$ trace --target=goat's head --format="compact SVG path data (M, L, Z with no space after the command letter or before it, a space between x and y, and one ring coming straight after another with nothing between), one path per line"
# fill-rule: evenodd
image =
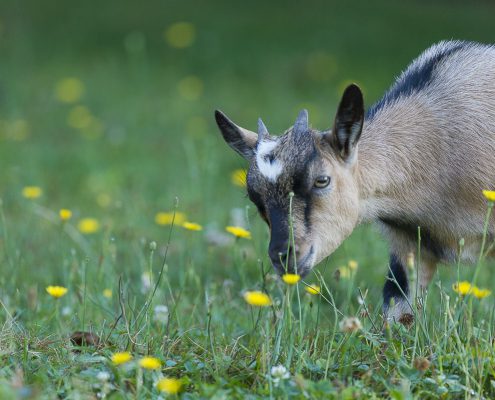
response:
M332 130L320 132L309 128L307 110L300 111L294 126L279 137L271 136L262 121L258 120L258 133L251 132L236 125L220 111L216 111L216 121L226 142L237 152L250 162L247 178L247 188L249 197L257 207L262 217L270 227L269 255L274 267L279 273L294 272L304 276L319 262L334 251L352 231L358 222L358 202L359 192L356 174L357 164L357 143L362 130L364 114L362 91L355 85L349 85L344 93L337 112Z

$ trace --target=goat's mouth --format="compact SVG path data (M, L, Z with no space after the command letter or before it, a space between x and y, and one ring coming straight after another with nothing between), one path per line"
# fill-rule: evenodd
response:
M272 259L272 265L276 271L280 276L287 273L297 274L304 278L312 269L314 265L315 253L312 245L308 252L302 257L297 260L295 266L292 259L289 259L286 265L279 262L274 262Z

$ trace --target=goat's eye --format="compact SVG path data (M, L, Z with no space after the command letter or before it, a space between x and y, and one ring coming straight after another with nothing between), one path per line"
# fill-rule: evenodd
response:
M330 177L328 176L320 176L315 179L314 186L316 188L324 188L328 186L330 182Z

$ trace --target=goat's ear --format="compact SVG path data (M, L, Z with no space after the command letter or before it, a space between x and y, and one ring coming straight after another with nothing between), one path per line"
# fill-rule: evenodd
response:
M216 122L227 144L238 153L249 161L253 158L258 137L256 133L245 129L238 126L234 123L224 114L220 111L216 109L215 114Z
M345 89L337 111L332 132L327 138L331 145L335 150L344 160L348 160L352 156L353 152L362 132L364 117L364 104L362 92L357 85L351 84Z

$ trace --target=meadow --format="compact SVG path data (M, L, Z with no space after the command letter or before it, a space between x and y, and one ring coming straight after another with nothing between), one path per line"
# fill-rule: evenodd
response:
M0 358L0 399L84 399L211 398L448 399L495 398L495 393L493 260L481 258L478 266L448 265L440 268L426 295L417 301L416 319L411 327L384 324L381 314L381 290L388 268L387 244L374 226L362 226L304 280L290 285L273 274L267 255L269 231L246 196L242 173L247 166L223 141L215 125L212 111L219 108L244 127L253 129L261 116L271 133L280 133L291 125L300 108L308 108L312 126L321 129L331 126L342 89L350 82L360 83L368 106L375 102L407 64L433 42L451 38L493 42L493 5L488 2L327 2L238 2L148 1L71 2L25 0L0 3ZM479 292L460 282L471 281L476 270ZM409 273L416 274L414 259Z

